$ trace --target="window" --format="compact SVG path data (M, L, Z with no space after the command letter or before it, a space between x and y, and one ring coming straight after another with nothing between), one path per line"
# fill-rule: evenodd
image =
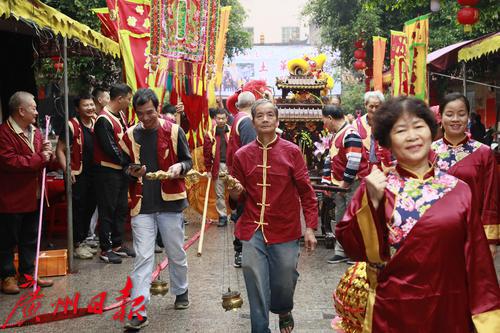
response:
M296 42L300 40L300 28L298 27L282 27L282 43L285 43Z

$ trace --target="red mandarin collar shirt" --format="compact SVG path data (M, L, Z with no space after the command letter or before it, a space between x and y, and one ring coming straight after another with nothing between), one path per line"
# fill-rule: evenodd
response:
M232 175L241 182L246 191L239 197L244 204L244 211L236 225L235 236L247 242L259 228L262 232L265 240L268 244L282 243L299 239L302 234L300 215L300 209L302 205L306 227L317 229L318 215L317 200L309 179L307 168L300 150L296 145L277 136L267 147L261 144L258 139L241 148L236 152L233 163Z
M43 167L49 164L44 159L42 154L43 142L41 131L30 124L31 131L27 137L11 117L6 122L0 125L0 213L24 213L36 211L39 205L41 177Z

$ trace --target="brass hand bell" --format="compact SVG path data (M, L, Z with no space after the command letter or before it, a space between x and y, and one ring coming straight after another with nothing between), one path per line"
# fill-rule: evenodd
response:
M159 279L155 279L151 284L150 291L152 295L160 295L164 296L168 293L169 289L168 284L167 282L162 280L158 278Z
M227 311L240 309L243 303L243 301L240 292L236 291L232 291L228 287L228 291L222 295L222 307Z

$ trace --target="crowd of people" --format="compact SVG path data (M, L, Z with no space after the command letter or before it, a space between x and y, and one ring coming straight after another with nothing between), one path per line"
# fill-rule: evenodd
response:
M411 97L399 97L386 101L382 93L374 91L364 94L365 115L350 116L342 109L340 97L324 100L322 125L332 136L325 180L339 190L335 194L335 252L329 263L364 261L368 263L369 297L364 325L374 332L399 332L405 329L421 332L470 332L473 325L478 333L493 332L500 326L500 292L493 261L500 238L497 170L491 149L473 138L481 129L474 115L474 127L469 127L471 112L467 97L457 93L446 95L439 109L442 137L437 139L438 127L435 115L425 103ZM70 156L66 156L65 131L60 134L55 152L35 125L38 113L34 96L25 92L16 92L9 101L10 118L0 126L0 274L4 294L17 294L27 275L33 275L36 250L41 171L44 167L67 171L67 158L71 172L67 184L72 187L74 256L80 259L91 259L96 253L104 263L121 264L123 258L135 258L131 275L133 286L131 298L143 300L134 306L139 312L126 325L127 329L139 330L149 324L147 312L156 241L159 234L169 261L170 291L176 296L174 306L179 310L189 308L187 255L184 249L184 211L188 206L184 177L194 165L185 132L190 127L182 104L162 106L156 94L150 89L139 89L134 94L127 84L115 84L109 90L95 89L91 95L80 95L74 101L76 116L68 121ZM308 253L317 247L315 232L318 226L318 203L300 147L280 137L278 108L269 94L258 100L252 92L241 92L237 98L237 113L230 116L221 103L211 111L214 119L212 129L205 133L203 152L207 176L214 181L219 227L225 228L232 219L235 224L234 266L242 268L249 302L252 333L269 332L269 311L278 315L280 332L289 333L294 329L293 298L299 274L297 270L301 236ZM124 245L124 229L127 217L131 217L133 249ZM130 126L125 117L131 103L139 122ZM148 179L146 172L165 171L170 176L161 180ZM39 287L50 287L54 281L38 278ZM18 272L14 267L13 254L16 247L19 254ZM222 179L228 173L236 182L229 186ZM234 213L228 214L226 195ZM97 231L98 238L88 238Z

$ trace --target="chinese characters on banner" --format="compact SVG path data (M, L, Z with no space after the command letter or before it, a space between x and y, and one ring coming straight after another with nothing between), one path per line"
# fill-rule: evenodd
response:
M405 33L398 31L391 31L391 40L390 59L392 82L392 96L408 95L408 64L406 60L407 50L407 38Z
M53 312L41 314L38 313L41 308L41 302L46 295L40 294L40 286L34 291L27 292L21 295L19 299L10 312L0 328L3 329L30 323L38 323L73 318L89 314L102 314L106 311L116 309L112 319L122 321L126 319L130 320L134 316L143 319L139 312L145 310L144 300L144 296L140 296L130 301L130 296L132 288L132 283L130 277L127 277L126 285L120 291L120 295L114 299L118 302L113 305L105 307L105 302L107 298L107 292L101 292L91 298L85 308L79 308L80 293L76 292L72 299L68 296L60 297L54 302L49 305L53 308ZM14 322L15 318L20 318L18 321Z

